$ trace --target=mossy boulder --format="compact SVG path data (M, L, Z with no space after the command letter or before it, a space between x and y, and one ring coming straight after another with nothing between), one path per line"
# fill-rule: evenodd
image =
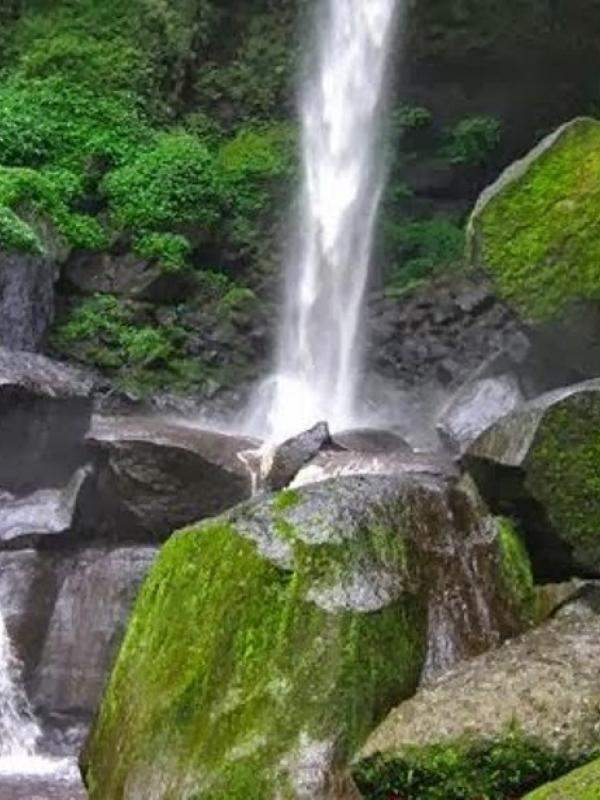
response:
M600 299L600 225L597 212L600 201L600 122L586 118L578 118L563 126L546 138L522 160L512 164L480 198L468 225L468 257L470 265L490 275L498 293L528 321L545 322L562 318L576 301L596 301Z
M91 800L309 800L347 800L354 791L343 769L373 729L396 703L413 693L427 661L439 662L442 644L454 659L470 649L485 617L485 641L477 641L480 649L523 623L516 609L520 605L503 576L498 528L471 493L437 480L354 476L252 500L221 517L176 534L165 546L140 597L84 758L84 770Z
M525 529L534 566L541 579L564 578L576 573L586 577L600 574L600 381L594 380L545 395L500 420L477 439L465 455L464 462L493 511L518 518Z
M527 796L524 800L597 800L600 796L600 760L596 760L590 764L581 768L554 782L535 791Z

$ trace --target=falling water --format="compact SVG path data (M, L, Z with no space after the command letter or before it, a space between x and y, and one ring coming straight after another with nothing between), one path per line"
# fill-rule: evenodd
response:
M33 714L21 682L21 666L14 653L4 619L0 613L0 772L12 766L17 767L21 762L34 756L37 742L41 733Z
M362 305L367 284L375 221L385 176L381 157L380 136L386 69L400 0L325 0L319 24L320 37L312 68L301 93L301 108L304 175L296 237L297 247L288 264L285 303L278 350L277 369L262 397L264 427L271 440L280 440L324 419L336 430L360 423L357 407L358 386L361 363L359 337Z

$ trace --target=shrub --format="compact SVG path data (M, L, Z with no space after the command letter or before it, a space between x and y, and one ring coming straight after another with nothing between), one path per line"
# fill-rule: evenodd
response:
M586 761L557 753L515 732L498 741L465 742L410 749L400 758L373 757L360 764L355 773L356 782L366 800L514 800L535 788L561 776Z
M439 271L447 270L461 263L464 252L464 231L455 221L447 217L440 216L432 219L416 220L395 224L388 221L384 231L388 250L393 256L393 265L389 272L388 285L395 288L404 288L417 281L429 278Z
M160 231L189 223L207 229L213 228L220 219L223 188L215 157L202 141L186 133L178 132L160 135L153 146L142 152L130 162L108 175L103 184L114 217L120 225L143 231Z
M442 149L442 154L454 165L480 166L486 163L492 153L498 146L501 140L501 124L497 119L487 116L474 116L463 119L447 132L445 144Z
M189 242L184 236L166 233L151 233L140 237L135 243L135 251L142 257L149 260L158 262L165 272L174 273L185 269L191 250L191 246Z

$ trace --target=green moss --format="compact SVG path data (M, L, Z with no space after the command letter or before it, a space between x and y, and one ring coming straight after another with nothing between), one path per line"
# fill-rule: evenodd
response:
M600 229L597 210L600 202L600 123L593 120L581 120L564 131L558 140L533 161L523 175L512 181L497 193L473 219L475 237L472 243L471 262L487 270L494 280L500 294L527 318L536 321L558 317L574 300L600 298Z
M254 543L240 536L225 518L179 533L166 545L138 601L89 747L87 779L92 800L116 800L136 781L151 793L153 769L159 770L164 800L178 800L185 795L204 800L265 800L276 795L283 800L292 796L285 762L301 744L334 742L338 760L345 761L388 709L414 689L424 658L425 612L418 597L407 594L384 609L370 613L341 611L332 614L306 598L308 591L339 576L340 553L348 544L311 546L297 537L291 551L297 551L289 568L278 567L257 553ZM369 530L365 530L357 547L363 560L373 555ZM397 532L388 536L388 551L399 537Z
M573 772L565 777L528 795L524 800L597 800L600 795L600 759Z
M515 527L509 520L501 519L498 525L502 572L509 594L513 599L525 623L532 623L535 618L536 597L531 564L527 550L520 534Z
M274 509L278 511L284 511L290 508L297 506L301 498L300 492L292 489L284 489L274 498L273 505Z
M590 391L577 394L555 405L545 413L530 450L527 463L526 487L544 506L555 529L574 549L574 558L588 567L600 568L600 402L597 392Z
M365 800L488 800L511 800L536 787L563 774L578 764L574 759L559 754L517 732L511 732L499 740L481 741L468 739L446 744L409 748L398 757L376 756L360 763L355 771L355 778Z

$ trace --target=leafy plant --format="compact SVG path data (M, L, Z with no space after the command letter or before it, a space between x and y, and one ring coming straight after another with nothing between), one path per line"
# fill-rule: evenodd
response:
M389 252L394 254L393 266L389 271L388 286L395 289L401 289L432 276L437 272L449 269L461 263L464 251L464 233L461 227L451 218L440 216L431 219L415 220L398 224L388 221L385 229L386 243Z
M457 743L410 749L402 757L394 758L376 756L361 763L355 771L356 782L366 800L514 800L541 785L559 777L585 762L586 758L578 759L555 752L517 732L511 732L501 740L476 742L468 741Z
M462 119L452 128L447 132L446 141L442 149L443 156L449 160L451 164L457 165L480 166L486 163L490 156L500 143L501 139L501 123L495 118L488 116L474 116Z
M185 269L191 250L190 242L182 235L167 233L151 233L139 237L135 243L135 250L141 257L153 261L157 261L166 272L175 273Z

